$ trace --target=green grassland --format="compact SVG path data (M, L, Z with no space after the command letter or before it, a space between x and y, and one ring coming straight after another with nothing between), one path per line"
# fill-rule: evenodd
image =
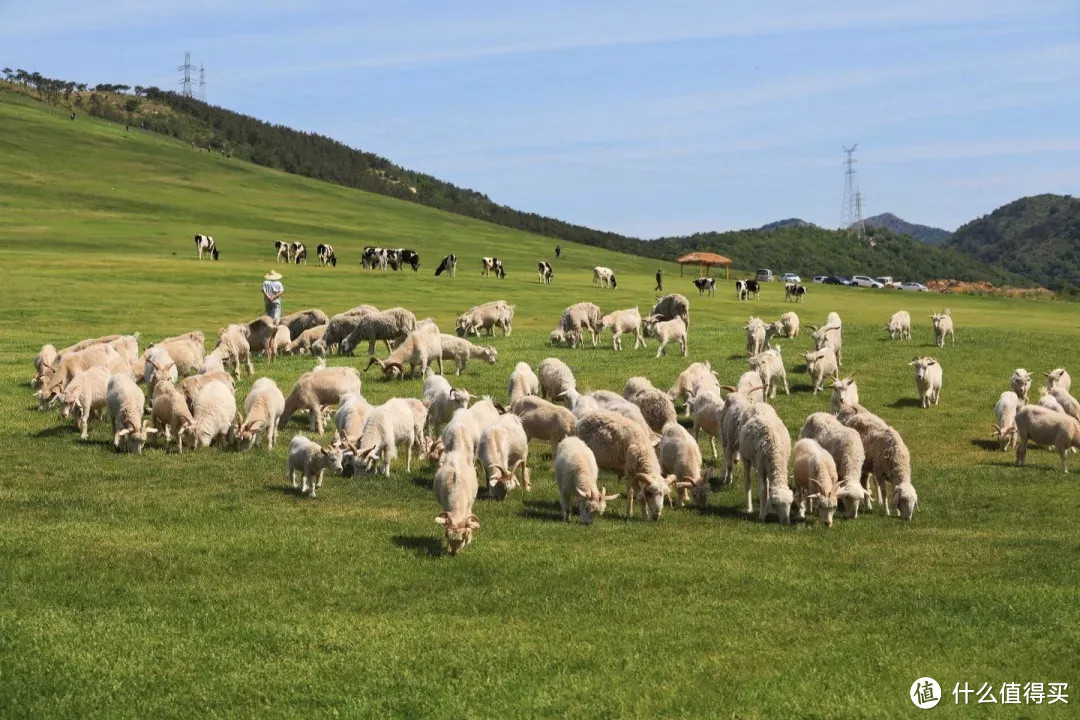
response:
M621 389L628 376L642 374L666 388L689 361L709 359L727 384L744 370L742 326L751 312L772 319L787 309L779 283L764 288L761 301L739 304L728 282L704 298L669 265L665 287L692 299L690 358L630 350L549 348L545 338L565 305L590 298L606 309L651 306L655 262L565 243L551 288L536 283L535 262L552 256L554 241L401 202L267 170L106 123L68 116L21 98L0 97L0 401L0 717L749 717L908 717L910 683L929 674L946 688L937 715L1067 717L1063 706L956 708L951 693L954 683L1069 682L1074 696L1080 663L1077 479L1060 473L1056 453L1033 449L1023 470L987 443L994 403L1018 365L1037 372L1076 364L1076 312L1071 304L908 294L815 286L798 310L805 326L836 309L845 321L845 370L857 373L863 403L893 424L909 443L921 509L909 524L871 512L827 529L815 522L788 527L746 519L737 488L714 493L708 511L668 510L658 524L624 519L621 499L592 527L560 523L547 446L532 445L533 492L476 504L483 526L472 546L455 559L442 553L429 465L383 477L328 478L316 501L285 488L286 440L308 426L297 416L273 453L213 448L179 456L152 448L140 457L115 454L106 422L96 423L86 443L54 414L36 412L28 383L37 347L109 332L141 331L145 342L197 328L206 332L259 314L261 275L273 265L273 240L333 243L341 264L284 268L286 311L319 306L331 314L360 303L403 305L448 327L458 311L500 297L518 305L514 334L496 338L498 365L472 364L456 383L503 400L512 364L559 355L576 371L579 387ZM811 396L800 355L811 342L805 336L782 343L792 391L774 404L794 436L808 413L827 408L827 395ZM420 273L365 272L356 264L366 244L413 247L423 255ZM918 409L909 361L916 354L935 354L946 371L940 407ZM957 345L933 348L928 313L948 304L957 323ZM370 373L363 392L372 402L419 393L420 381L385 382ZM255 367L287 390L311 359L286 358ZM916 318L914 343L889 343L881 326L899 308ZM214 235L223 259L197 263L191 238L196 231ZM591 266L613 266L621 282L614 292L591 288ZM456 280L432 277L435 262L450 251L461 258ZM503 257L507 280L480 278L479 256ZM362 368L366 357L330 359Z

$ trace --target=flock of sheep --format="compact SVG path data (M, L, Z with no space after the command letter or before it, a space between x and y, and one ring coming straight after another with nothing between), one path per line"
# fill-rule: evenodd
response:
M314 498L325 473L388 472L404 446L407 472L416 458L436 464L434 488L450 553L457 554L481 526L473 507L480 490L477 463L484 470L486 493L500 501L515 487L532 488L527 456L531 439L550 443L563 518L575 512L588 525L618 496L599 484L600 469L615 471L624 479L627 518L638 501L644 518L659 519L665 504L707 506L713 482L731 484L736 463L743 463L747 514L753 514L753 480L757 478L759 519L775 516L784 524L815 512L828 527L838 507L851 519L872 506L869 477L875 478L877 500L886 514L910 519L918 504L908 448L898 431L860 404L857 384L850 376L841 380L843 324L836 312L810 334L816 349L804 355L816 395L831 378L831 413L815 412L805 420L796 443L770 403L780 388L790 393L781 352L771 338L797 338L800 318L790 311L771 324L754 317L745 325L749 368L733 386L723 386L708 362L689 364L669 390L656 389L646 377L629 378L621 393L602 390L580 393L570 367L556 357L543 360L536 369L520 361L509 375L506 406L486 396L478 399L443 376L443 360L452 360L459 375L471 359L497 363L497 349L472 343L470 336L511 334L515 307L501 300L475 307L457 317L453 335L403 308L380 309L365 304L330 317L316 308L291 314L277 323L267 316L219 329L215 348L208 354L200 331L164 339L139 352L139 335L111 335L86 340L61 350L46 344L36 358L34 384L41 409L59 406L61 417L74 419L85 439L93 416L107 410L119 451L141 453L150 437L193 449L219 442L250 450L264 437L269 450L294 413L307 412L312 433L323 436L326 423L333 422L335 439L326 446L300 434L290 440L286 471L293 486ZM1066 453L1080 444L1080 403L1069 394L1070 378L1063 368L1048 374L1048 387L1038 405L1026 405L1031 376L1020 368L996 406L995 434L1004 449L1017 442L1017 464L1023 464L1028 442L1056 447L1067 472ZM644 319L636 307L603 314L593 302L567 307L551 335L552 342L581 347L586 330L595 346L604 330L611 332L613 349L622 349L621 336L633 333L638 348L648 334L660 340L659 356L673 342L686 354L690 302L674 293L661 298ZM388 380L409 375L424 378L421 398L396 397L374 407L363 396L358 368L326 365L328 354L349 355L366 340L369 360ZM261 352L271 361L280 353L320 355L317 365L297 379L286 397L270 377L257 378L238 410L233 378L255 374L250 355ZM934 358L916 358L916 385L924 409L939 401L943 370ZM893 339L911 339L910 315L901 311L885 327ZM698 438L706 434L715 460L724 455L720 472L704 471ZM954 333L950 312L932 316L938 345ZM677 421L676 402L692 422L692 433ZM373 356L380 342L389 350L385 359Z

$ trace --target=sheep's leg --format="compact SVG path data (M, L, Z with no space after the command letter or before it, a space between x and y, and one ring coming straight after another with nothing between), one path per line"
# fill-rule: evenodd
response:
M751 475L752 469L750 463L744 463L745 479L745 488L747 504L747 514L752 516L752 479ZM759 499L759 501L765 497L762 495Z
M713 459L714 461L718 458L715 437L709 434L709 439L710 445L712 452Z
M666 344L666 340L663 340L660 345L655 356L656 358L660 358L662 355L666 355L665 348Z
M632 516L634 499L633 486L633 481L631 477L627 476L626 479L626 490L627 504L626 519L629 520Z
M1022 435L1019 442L1016 447L1016 466L1022 466L1025 464L1028 439L1027 435Z
M642 335L640 328L635 329L635 342L634 349L638 349L640 347L646 347L646 344Z
M767 517L768 505L767 501L769 494L769 484L768 480L762 471L759 475L759 521L764 523Z
M786 376L786 372L780 375L782 380L785 393L785 395L790 395L790 391Z
M250 352L246 352L243 359L244 359L249 376L254 375L254 371L253 366L251 359Z
M292 488L297 488L298 486L296 478L296 472L294 468L289 468L288 473L288 478L290 482Z
M560 505L564 522L570 522L570 498L564 493L560 493Z
M886 515L890 517L891 513L888 502L889 498L889 494L886 482L875 474L875 483L877 487L878 499L884 510Z
M1057 448L1061 458L1062 466L1062 472L1068 474L1068 465L1067 461L1069 448L1068 444L1059 444Z
M680 341L682 356L686 357L688 353L688 345L687 341L684 336Z
M411 462L413 451L414 438L410 438L407 444L407 464L406 468L407 472L411 472Z
M85 440L88 439L89 412L85 412L80 414L79 422L81 440Z

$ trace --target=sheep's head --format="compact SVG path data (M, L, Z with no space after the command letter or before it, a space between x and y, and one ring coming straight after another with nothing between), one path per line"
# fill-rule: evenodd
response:
M519 484L517 479L513 473L522 461L518 461L514 468L510 470L500 466L492 466L487 468L489 480L489 490L493 498L498 501L503 501L510 490L516 488Z
M834 381L832 388L832 403L834 410L849 405L855 405L859 404L859 400L858 387L852 376L843 379Z
M676 488L683 493L688 493L694 503L699 509L704 510L708 505L711 492L711 486L709 481L712 474L712 468L709 469L705 478L700 478L684 477L676 483Z
M1006 428L1002 428L996 425L992 425L993 431L992 438L999 440L1000 449L1005 450L1015 440L1017 433L1017 429L1016 425L1012 425Z
M898 511L901 519L906 520L910 520L915 510L918 506L917 494L913 485L909 481L895 486L893 496L891 500L891 509Z
M312 355L320 358L325 357L326 351L326 344L322 338L311 343L311 349Z
M324 467L338 474L344 474L344 469L343 464L344 458L343 449L339 446L332 445L328 446L324 446L320 448L320 464Z
M860 505L864 502L870 503L870 494L856 482L854 485L847 485L843 486L839 489L837 498L838 502L843 504L846 517L851 518L856 516Z
M455 327L455 332L460 337L466 337L470 329L470 323L467 315L460 315L456 318Z
M766 503L766 516L771 513L777 515L781 524L786 525L790 525L790 515L794 499L794 493L786 483L786 481L775 481L770 483L768 492L768 496L764 502Z
M560 329L557 328L549 333L549 341L551 345L556 346L566 342L572 346L574 345L568 338L567 334Z
M918 357L908 364L916 367L916 380L921 383L925 381L929 370L932 366L937 365L937 361L933 358L927 357Z
M69 398L65 393L54 397L54 402L60 405L59 413L61 418L65 420L69 419L73 414L81 409L80 403L74 398Z
M664 506L664 501L668 498L670 489L676 482L676 476L672 475L665 477L651 476L644 473L639 473L635 476L636 492L636 499L641 503L643 514L646 519L659 520Z
M483 357L486 362L491 365L496 364L498 355L497 349L493 346L490 345L483 348Z
M114 436L114 446L124 452L141 454L149 435L154 434L158 431L154 428L135 428L132 423L128 423L125 427L119 431Z
M451 556L455 556L466 546L471 542L472 534L480 529L480 520L474 515L470 515L463 521L456 524L448 512L444 512L435 518L435 522L444 527L447 541Z
M1058 368L1045 374L1046 378L1046 389L1053 390L1056 386L1061 385L1067 387L1071 384L1071 379L1068 372L1063 368Z
M837 494L838 488L834 485L827 489L823 487L822 483L815 478L811 478L811 481L816 488L814 493L808 497L816 501L816 505L821 519L827 527L831 527L833 516L837 507Z
M578 496L579 512L582 524L589 525L606 511L606 503L618 498L619 494L606 495L606 487L596 492L586 492L579 489Z

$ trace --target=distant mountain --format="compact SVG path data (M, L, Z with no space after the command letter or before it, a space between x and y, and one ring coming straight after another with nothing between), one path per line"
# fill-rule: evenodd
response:
M818 227L813 223L797 218L789 218L783 220L775 221L764 225L757 229L764 231L768 231L786 228L814 228Z
M972 221L959 228L944 245L985 263L995 265L1024 276L1050 289L1059 290L1067 287L1080 288L1080 200L1066 195L1045 194L1020 199L1005 205L983 217Z
M951 233L943 229L915 223L910 223L891 213L885 213L864 219L864 225L887 229L895 233L909 235L929 245L935 245L943 243L951 237Z

